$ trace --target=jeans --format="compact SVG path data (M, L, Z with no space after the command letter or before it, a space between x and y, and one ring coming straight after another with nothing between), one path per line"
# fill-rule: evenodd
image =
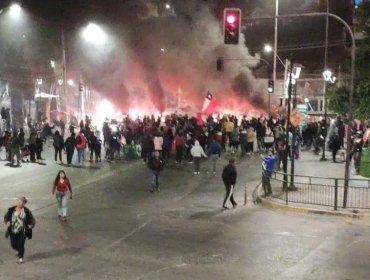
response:
M61 192L57 191L56 194L57 203L58 211L58 215L64 217L68 216L67 215L67 208L68 196L68 192Z
M83 161L84 157L84 149L77 149L78 163L81 163L81 157Z
M217 160L219 159L219 155L217 154L212 154L210 155L209 164L209 171L211 171L211 168L213 172L217 172L216 171Z
M194 172L200 172L200 163L201 157L193 157L194 168Z
M262 136L258 136L257 138L257 142L258 148L259 150L263 150L265 148L264 145L264 137Z
M270 181L270 176L266 175L263 172L262 177L262 185L264 190L265 196L267 196L271 194L272 194L271 182Z
M160 172L158 171L153 171L152 182L152 187L154 191L156 189L157 190L159 189L160 177Z
M184 146L179 146L181 145L177 146L176 147L176 161L180 163L182 159L183 155Z
M20 163L20 149L18 148L11 148L10 151L10 156L12 165L14 165L14 156L16 156L17 161L17 165L21 164Z
M57 157L59 153L59 160L62 161L62 148L58 147L55 147L54 145L55 153L55 161L57 161Z

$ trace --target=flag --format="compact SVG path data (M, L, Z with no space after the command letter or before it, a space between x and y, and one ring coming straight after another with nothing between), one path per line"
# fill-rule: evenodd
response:
M211 115L214 111L216 106L216 101L212 94L208 91L203 104L202 111L203 113L207 115Z

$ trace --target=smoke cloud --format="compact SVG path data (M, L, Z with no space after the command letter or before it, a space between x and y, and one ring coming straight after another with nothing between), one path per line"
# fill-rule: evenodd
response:
M240 45L234 46L224 46L221 23L211 11L211 7L194 0L186 1L173 1L174 5L170 11L162 11L154 4L147 1L136 1L140 11L140 18L136 18L133 22L124 24L119 34L125 39L116 41L107 47L103 56L99 57L83 50L84 54L79 62L84 73L97 89L104 94L115 100L115 104L119 104L120 109L125 111L136 106L143 110L150 111L157 110L161 112L169 108L178 106L177 102L180 98L180 106L194 113L201 110L203 100L207 91L212 92L218 101L220 109L237 110L243 113L256 107L263 108L263 100L260 96L264 85L256 80L252 73L251 69L259 64L258 57L250 56L242 35ZM219 56L225 58L225 68L223 72L216 72L216 61ZM135 13L135 7L131 7L131 12ZM112 37L115 37L112 30Z

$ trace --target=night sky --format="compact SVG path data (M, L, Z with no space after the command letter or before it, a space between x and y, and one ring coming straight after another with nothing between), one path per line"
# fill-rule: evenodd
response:
M247 96L254 104L261 104L261 100L249 95L252 90L259 92L258 77L254 77L249 69L242 69L234 66L221 78L215 71L215 61L217 56L240 58L250 58L261 52L264 44L273 42L273 20L264 20L253 22L243 22L246 46L241 45L237 48L225 47L222 42L221 30L222 12L225 7L241 7L244 16L263 16L274 15L275 0L243 0L167 0L34 0L23 0L22 6L32 20L34 26L29 22L22 32L28 30L26 44L34 65L41 61L46 65L51 58L57 60L61 55L61 26L65 29L68 71L69 75L83 75L85 80L97 89L114 98L124 96L128 99L128 92L136 92L135 96L140 95L140 88L144 83L147 91L161 92L164 97L166 91L175 91L180 84L188 91L198 95L208 89L223 92L229 91L222 85L229 84L234 91L243 96ZM321 73L323 65L325 30L325 18L304 19L279 20L279 37L278 52L282 59L287 58L294 52L295 60L304 65L306 73ZM336 69L346 56L345 39L342 26L330 19L329 29L329 66ZM81 43L79 33L83 27L92 21L102 26L109 34L111 42L105 49L98 52ZM280 0L280 14L320 11L326 11L326 0ZM351 0L330 0L330 11L351 22L353 5ZM166 14L165 3L170 3L174 8L175 14ZM11 1L0 0L0 8L9 5ZM158 5L159 9L153 14L152 5ZM282 76L283 68L278 66L278 76ZM165 55L159 51L163 48L167 51ZM249 67L255 67L257 63L249 63ZM6 40L1 40L0 45L4 46ZM271 61L271 57L264 57Z

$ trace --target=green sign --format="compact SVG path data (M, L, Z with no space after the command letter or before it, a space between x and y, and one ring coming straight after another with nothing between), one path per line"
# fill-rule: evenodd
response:
M296 109L297 107L297 111L299 111L304 117L303 121L299 124L302 126L307 125L308 109L308 108L307 104L297 104Z

